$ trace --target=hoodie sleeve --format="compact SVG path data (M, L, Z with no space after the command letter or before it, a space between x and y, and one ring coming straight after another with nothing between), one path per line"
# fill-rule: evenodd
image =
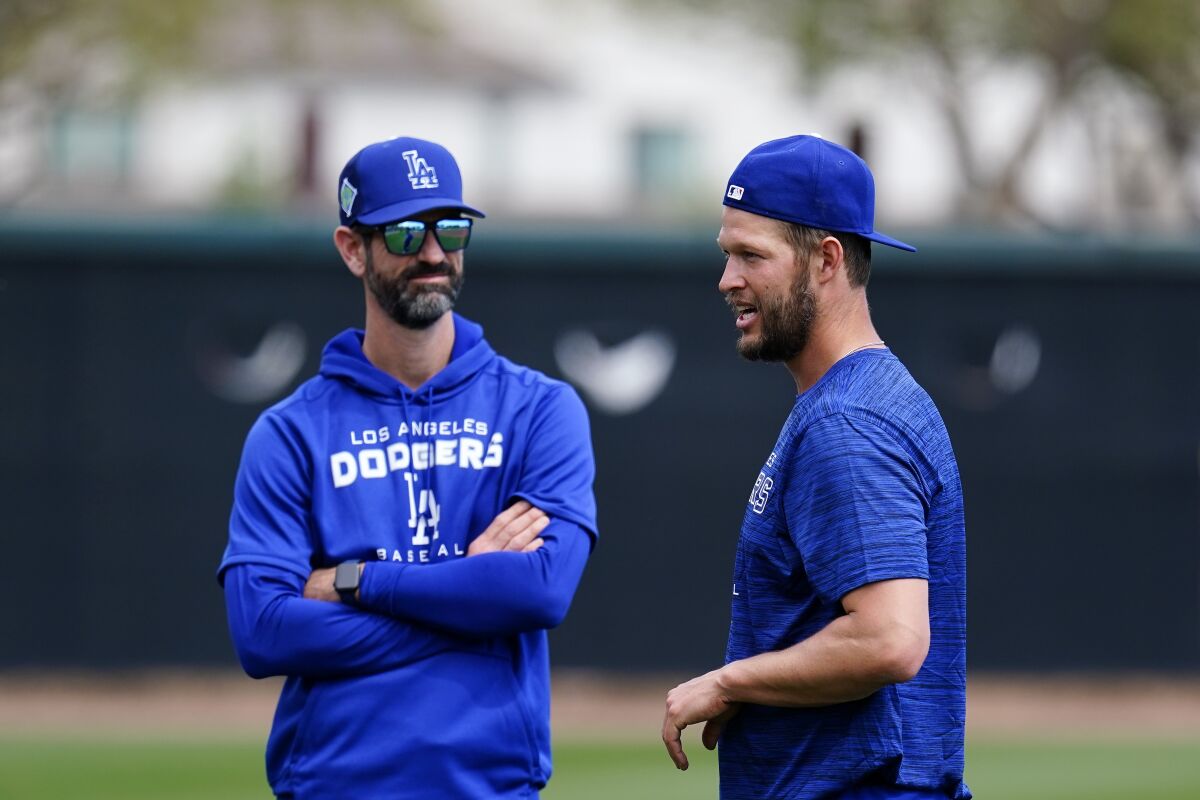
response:
M467 649L470 642L408 622L373 614L337 603L305 599L301 596L305 580L293 572L268 565L244 563L229 568L223 576L229 630L240 662L246 673L255 678L283 675L322 678L378 673L414 662L448 649Z
M583 402L569 385L557 383L540 399L528 435L528 443L515 496L529 501L552 517L570 521L587 531L594 541L598 534L593 488L595 469L588 416Z
M556 627L564 619L585 566L591 545L590 535L579 526L564 520L552 520L541 535L546 544L532 553L495 552L428 565L412 565L390 562L367 562L360 589L360 604L369 610L465 636L495 636Z
M229 529L229 539L218 573L218 580L223 581L225 572L231 566L241 563L267 564L292 572L306 579L311 572L312 542L310 535L312 463L298 437L280 416L268 412L259 418L247 436L234 487L234 500Z
M360 596L365 608L464 635L490 636L557 627L566 615L597 534L593 489L594 467L587 414L581 400L569 386L555 383L540 399L535 408L514 499L523 498L545 511L552 519L542 534L545 545L531 553L490 553L429 565L413 565L391 562L370 562L365 566Z

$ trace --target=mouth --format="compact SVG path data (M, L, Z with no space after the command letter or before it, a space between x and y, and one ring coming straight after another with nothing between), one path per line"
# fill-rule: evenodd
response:
M735 303L732 307L736 318L735 323L736 327L740 330L744 330L750 327L758 317L758 310L756 306L742 303Z
M407 277L407 281L413 283L442 282L449 281L451 277L451 271L444 268L434 268L432 269L425 269L412 273Z

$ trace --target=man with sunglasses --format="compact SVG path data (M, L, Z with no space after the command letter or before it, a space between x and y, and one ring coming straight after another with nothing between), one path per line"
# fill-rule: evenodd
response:
M460 170L448 150L427 140L399 138L370 145L350 159L339 178L340 223L333 240L347 268L364 286L366 327L340 333L325 347L319 375L261 416L248 436L237 478L228 545L220 569L234 644L245 670L253 677L286 676L267 748L267 777L276 795L285 798L534 798L550 776L548 630L563 620L597 534L592 486L594 470L586 410L571 387L496 355L479 326L451 312L462 286L464 254L478 210L463 203Z

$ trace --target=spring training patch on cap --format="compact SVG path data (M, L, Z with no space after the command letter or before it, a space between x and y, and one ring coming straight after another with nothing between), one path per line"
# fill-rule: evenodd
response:
M348 179L343 179L340 191L340 202L342 210L345 215L349 216L358 193L358 190L350 183Z
M744 188L733 184L730 184L727 191L726 197L730 199L741 200L744 193Z

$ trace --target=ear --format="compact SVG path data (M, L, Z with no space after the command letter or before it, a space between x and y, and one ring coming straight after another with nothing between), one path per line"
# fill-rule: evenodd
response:
M841 242L835 237L827 236L819 244L813 256L813 267L814 279L818 284L825 284L832 280L840 273L844 273L844 253Z
M366 243L362 237L347 226L340 226L335 229L333 237L335 246L348 269L355 277L362 278L366 272Z

